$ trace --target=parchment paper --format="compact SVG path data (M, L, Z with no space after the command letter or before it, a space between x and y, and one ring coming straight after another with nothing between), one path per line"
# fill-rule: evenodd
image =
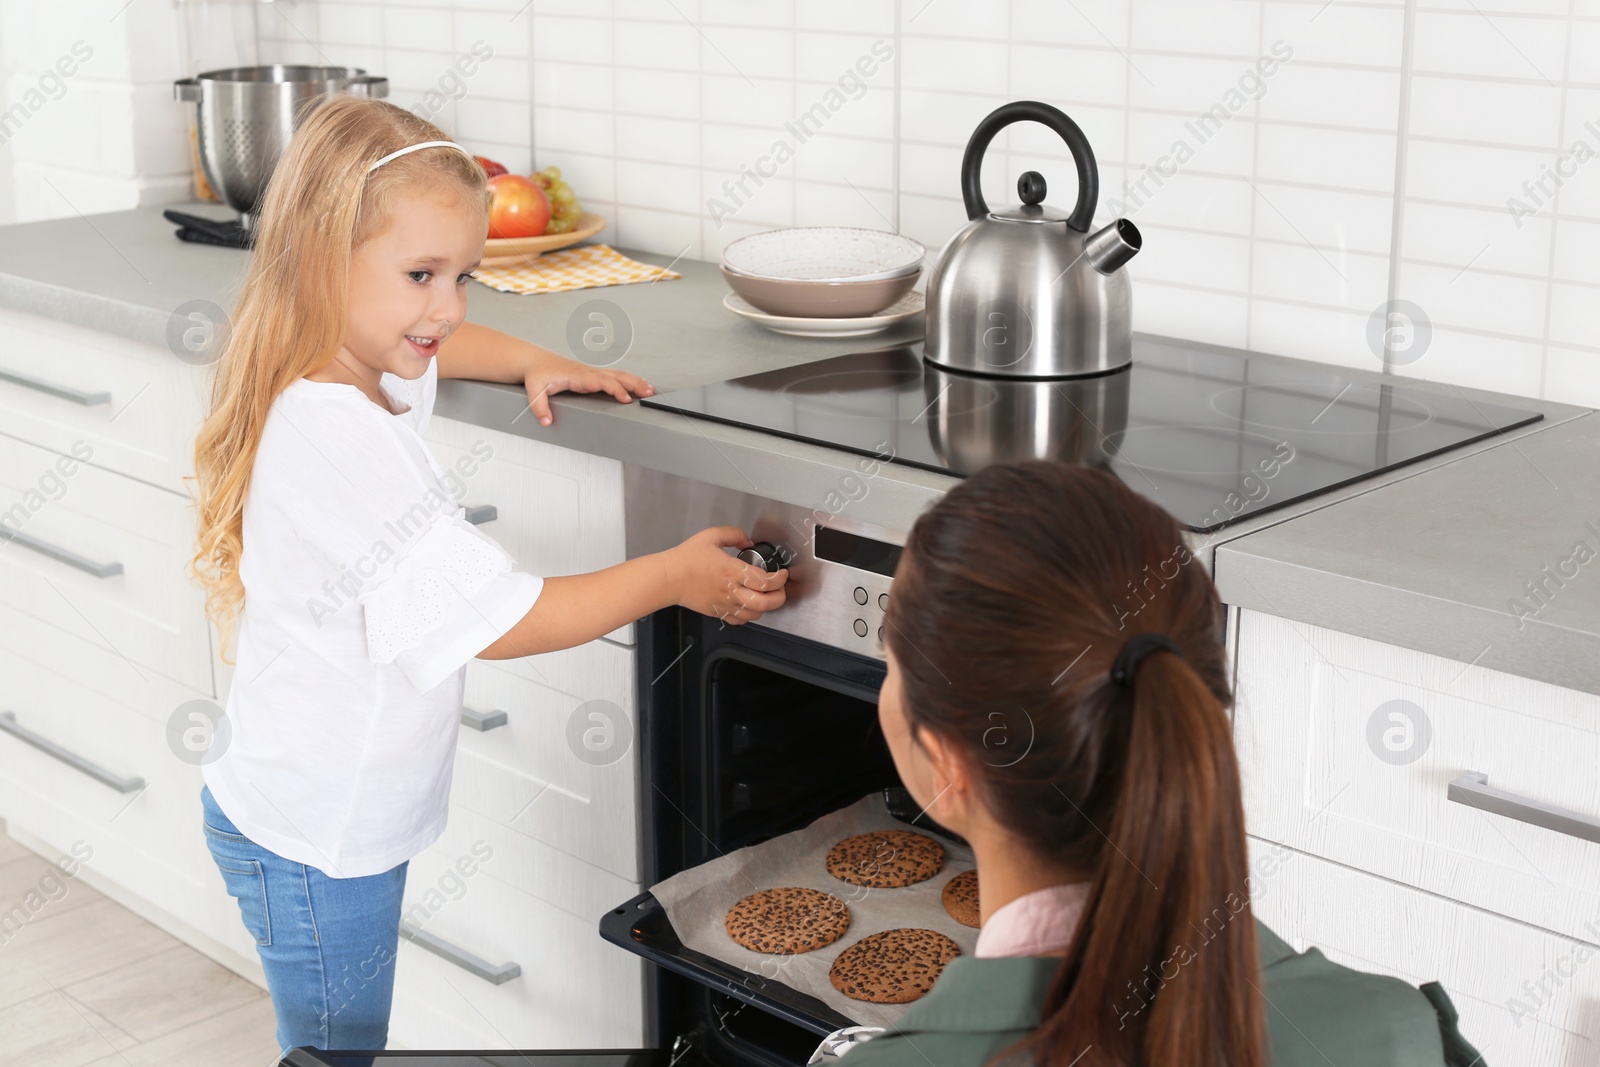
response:
M899 927L932 929L954 939L965 956L973 953L979 931L956 922L944 909L940 896L946 881L975 866L970 848L890 816L881 793L875 793L843 809L828 814L804 828L734 852L668 878L652 888L684 946L815 997L858 1024L889 1027L899 1020L912 1005L872 1004L847 997L833 988L827 973L839 953L869 934ZM852 912L849 928L839 940L816 951L778 957L748 950L726 933L725 918L730 908L742 898L759 890L784 887L809 887L834 894L847 902ZM909 887L872 889L849 884L828 874L824 859L833 845L848 836L875 830L909 830L926 833L945 847L945 864L934 877Z

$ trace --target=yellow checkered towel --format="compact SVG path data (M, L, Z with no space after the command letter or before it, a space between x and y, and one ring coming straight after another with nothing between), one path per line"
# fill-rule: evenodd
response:
M470 275L480 282L502 292L527 294L548 293L680 278L679 273L629 259L608 246L601 244L567 249L540 255L515 266L481 267Z

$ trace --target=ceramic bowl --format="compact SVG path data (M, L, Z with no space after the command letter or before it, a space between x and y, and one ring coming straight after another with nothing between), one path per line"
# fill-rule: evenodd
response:
M914 287L921 270L897 277L847 281L783 280L745 275L724 267L721 272L731 288L753 306L774 315L817 318L852 318L872 315L892 305Z
M723 251L722 266L730 271L750 277L782 281L876 281L913 275L920 270L927 250L919 242L892 232L850 227L791 227L754 234L730 243Z

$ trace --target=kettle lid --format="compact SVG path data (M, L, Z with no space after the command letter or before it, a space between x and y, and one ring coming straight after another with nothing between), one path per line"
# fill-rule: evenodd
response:
M1070 214L1060 209L1043 203L1047 190L1045 178L1036 171L1027 171L1018 178L1017 187L1022 203L1004 208L990 211L988 217L998 221L1032 223L1065 222L1071 218Z

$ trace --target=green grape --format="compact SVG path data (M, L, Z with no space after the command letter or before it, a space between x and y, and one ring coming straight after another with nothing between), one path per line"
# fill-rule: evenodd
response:
M557 166L550 166L531 174L530 178L538 183L546 195L551 207L551 218L545 232L550 235L572 232L583 213L583 209L574 191L561 177L561 169Z

